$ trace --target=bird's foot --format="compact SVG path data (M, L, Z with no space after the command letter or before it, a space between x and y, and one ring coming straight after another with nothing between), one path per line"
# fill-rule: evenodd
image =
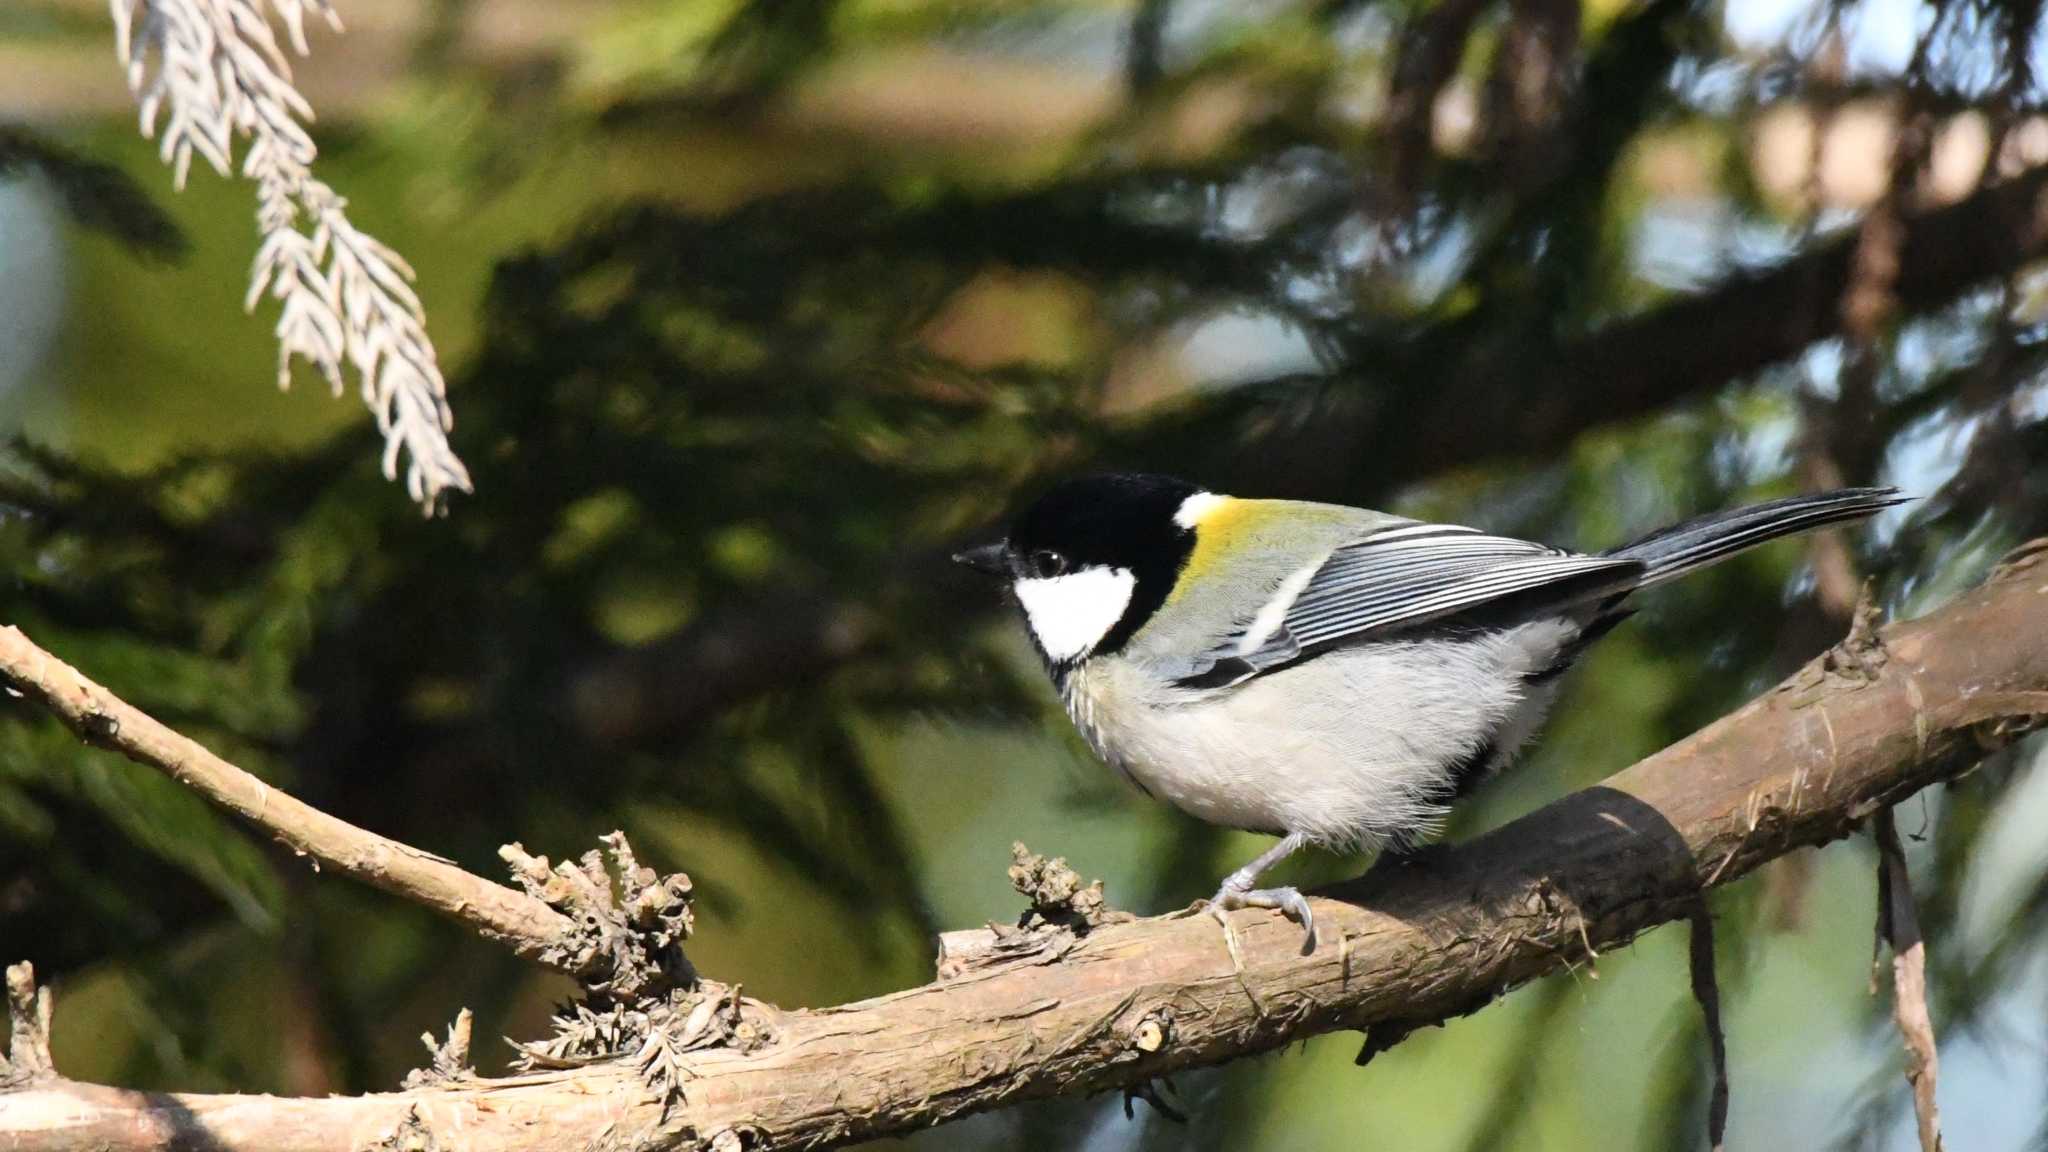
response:
M1303 926L1304 938L1300 954L1307 955L1315 950L1317 939L1312 910L1306 898L1294 887L1251 889L1226 882L1209 902L1209 910L1228 932L1227 912L1246 907L1281 910L1288 918Z

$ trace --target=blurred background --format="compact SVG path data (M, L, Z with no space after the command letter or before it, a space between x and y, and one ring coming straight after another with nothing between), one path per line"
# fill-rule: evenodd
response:
M2048 250L2048 136L2039 2L1610 0L338 0L347 34L316 29L297 78L318 114L319 172L417 271L477 492L429 520L380 474L369 416L310 372L276 392L272 309L240 309L256 235L251 188L200 169L180 195L141 137L97 0L12 0L0 9L0 424L17 436L0 469L0 615L133 702L327 811L497 876L499 842L570 856L620 826L648 860L698 882L698 967L784 1005L828 1005L928 980L934 932L1016 915L1004 872L1012 839L1067 857L1123 907L1160 912L1201 896L1264 841L1200 826L1127 791L1078 744L998 598L941 558L1044 483L1090 465L1163 468L1231 492L1351 501L1594 549L1689 514L1829 483L1894 482L1923 499L1850 535L1775 545L1656 595L1574 675L1541 748L1460 815L1457 838L1604 777L1756 693L1839 636L1863 579L1893 614L1935 606L2048 521L2048 306L2030 262ZM0 709L0 956L32 959L58 990L57 1061L71 1076L139 1087L313 1093L390 1089L423 1055L415 1038L470 1005L481 1037L535 1037L569 986L396 900L315 874L151 773L82 747L28 708ZM1100 1098L1022 1107L901 1142L926 1149L1665 1149L1703 1145L1706 1056L1674 929L1409 1041L1360 1071L1344 1035L1178 1081L1186 1126ZM1886 994L1870 991L1875 854L1865 837L1786 859L1716 895L1737 1147L1906 1148L1912 1126ZM1928 935L1949 1139L1960 1150L2048 1147L2048 787L2038 738L1902 808ZM1320 857L1290 869L1304 883L1355 873L1363 862Z

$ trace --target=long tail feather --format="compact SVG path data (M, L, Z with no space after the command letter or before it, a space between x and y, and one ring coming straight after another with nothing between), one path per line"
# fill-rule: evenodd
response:
M1709 515L1667 527L1606 554L1641 561L1646 565L1642 587L1653 586L1693 571L1770 540L1840 522L1859 519L1910 500L1891 487L1869 487L1799 495Z

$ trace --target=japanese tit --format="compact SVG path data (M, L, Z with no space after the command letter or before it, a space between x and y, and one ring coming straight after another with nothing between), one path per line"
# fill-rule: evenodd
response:
M1063 482L1023 511L1004 540L960 553L956 561L1006 580L1068 714L1097 754L1141 790L1209 823L1280 836L1280 842L1225 879L1209 905L1219 919L1239 907L1278 908L1305 928L1304 953L1316 945L1312 911L1298 890L1254 886L1262 873L1306 844L1348 852L1415 845L1436 830L1451 804L1508 762L1537 729L1564 673L1589 645L1628 616L1627 597L1783 535L1864 517L1902 501L1894 488L1863 488L1796 496L1690 520L1604 553L1580 554L1464 528L1315 502L1231 498L1164 475L1104 474Z

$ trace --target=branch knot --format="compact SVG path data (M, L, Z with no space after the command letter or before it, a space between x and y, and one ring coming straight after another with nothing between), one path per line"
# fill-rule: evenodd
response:
M680 947L694 929L691 878L680 872L662 876L639 863L622 831L600 837L611 859L609 870L603 853L592 849L575 862L565 860L551 867L546 857L529 855L518 842L503 846L499 853L524 891L572 919L575 928L563 939L541 951L540 961L585 974L585 988L595 997L628 1000L694 987L697 977Z
M1017 926L1028 931L1049 927L1063 927L1080 934L1104 924L1131 921L1134 915L1108 906L1101 879L1086 883L1063 857L1046 857L1030 852L1022 842L1014 842L1008 875L1014 888L1031 902Z
M1852 613L1850 630L1842 640L1822 655L1821 662L1823 674L1865 684L1875 681L1889 659L1888 653L1879 632L1882 614L1876 603L1870 582L1866 580Z

